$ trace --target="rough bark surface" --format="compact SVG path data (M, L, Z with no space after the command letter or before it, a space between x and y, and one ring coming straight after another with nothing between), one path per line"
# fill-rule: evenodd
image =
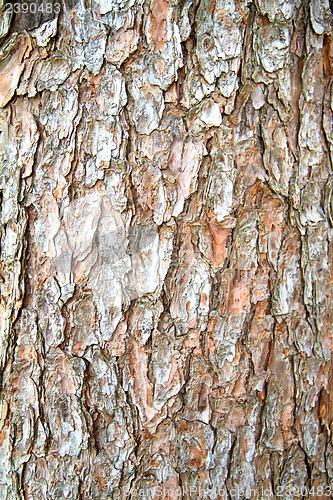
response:
M333 489L333 368L331 357L333 346L333 172L332 8L329 0L62 0L59 14L54 0L39 0L38 5L53 4L52 13L10 15L1 0L0 47L1 326L0 341L1 392L0 411L0 499L5 500L170 498L231 499L297 498L297 491L303 491L305 498L326 498ZM287 487L296 487L288 498Z

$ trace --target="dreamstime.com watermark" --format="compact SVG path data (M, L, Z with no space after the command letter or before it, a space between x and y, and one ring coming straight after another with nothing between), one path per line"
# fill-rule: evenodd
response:
M220 500L235 499L249 499L258 498L259 493L261 498L267 500L278 498L282 498L285 500L289 500L297 498L311 498L315 499L324 497L329 498L333 498L333 488L326 486L320 486L312 487L288 485L278 486L273 491L272 487L266 488L259 491L252 487L243 488L239 487L231 488L227 490L225 486L221 488L217 486L207 487L199 484L186 487L180 486L176 488L171 486L157 486L149 488L149 498L161 498L171 500L182 498L219 498ZM147 488L132 488L130 492L132 498L138 499L143 498L147 498Z

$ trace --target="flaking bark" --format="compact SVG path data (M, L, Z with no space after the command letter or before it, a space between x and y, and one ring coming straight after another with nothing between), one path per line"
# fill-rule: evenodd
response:
M0 499L126 499L145 498L256 499L333 496L332 395L333 305L333 170L332 9L329 0L182 0L61 0L39 0L45 12L10 15L4 2L0 0L0 116L1 260L0 365L1 371L0 432Z

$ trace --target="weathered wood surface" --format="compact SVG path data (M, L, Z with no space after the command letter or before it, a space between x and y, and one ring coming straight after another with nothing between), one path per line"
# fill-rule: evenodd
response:
M60 13L8 16L1 0L0 49L1 314L0 359L2 388L0 418L0 496L2 500L168 498L234 499L287 498L284 487L315 488L306 497L320 499L321 488L333 491L333 369L331 358L333 347L333 176L331 163L333 143L332 37L333 15L329 0L184 0L62 0Z

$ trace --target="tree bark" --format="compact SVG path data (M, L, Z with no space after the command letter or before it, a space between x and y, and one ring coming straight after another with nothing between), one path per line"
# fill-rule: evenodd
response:
M0 46L1 317L0 499L220 499L333 498L333 368L331 355L333 348L333 173L332 11L328 0L131 0L39 0L6 4L1 0Z

